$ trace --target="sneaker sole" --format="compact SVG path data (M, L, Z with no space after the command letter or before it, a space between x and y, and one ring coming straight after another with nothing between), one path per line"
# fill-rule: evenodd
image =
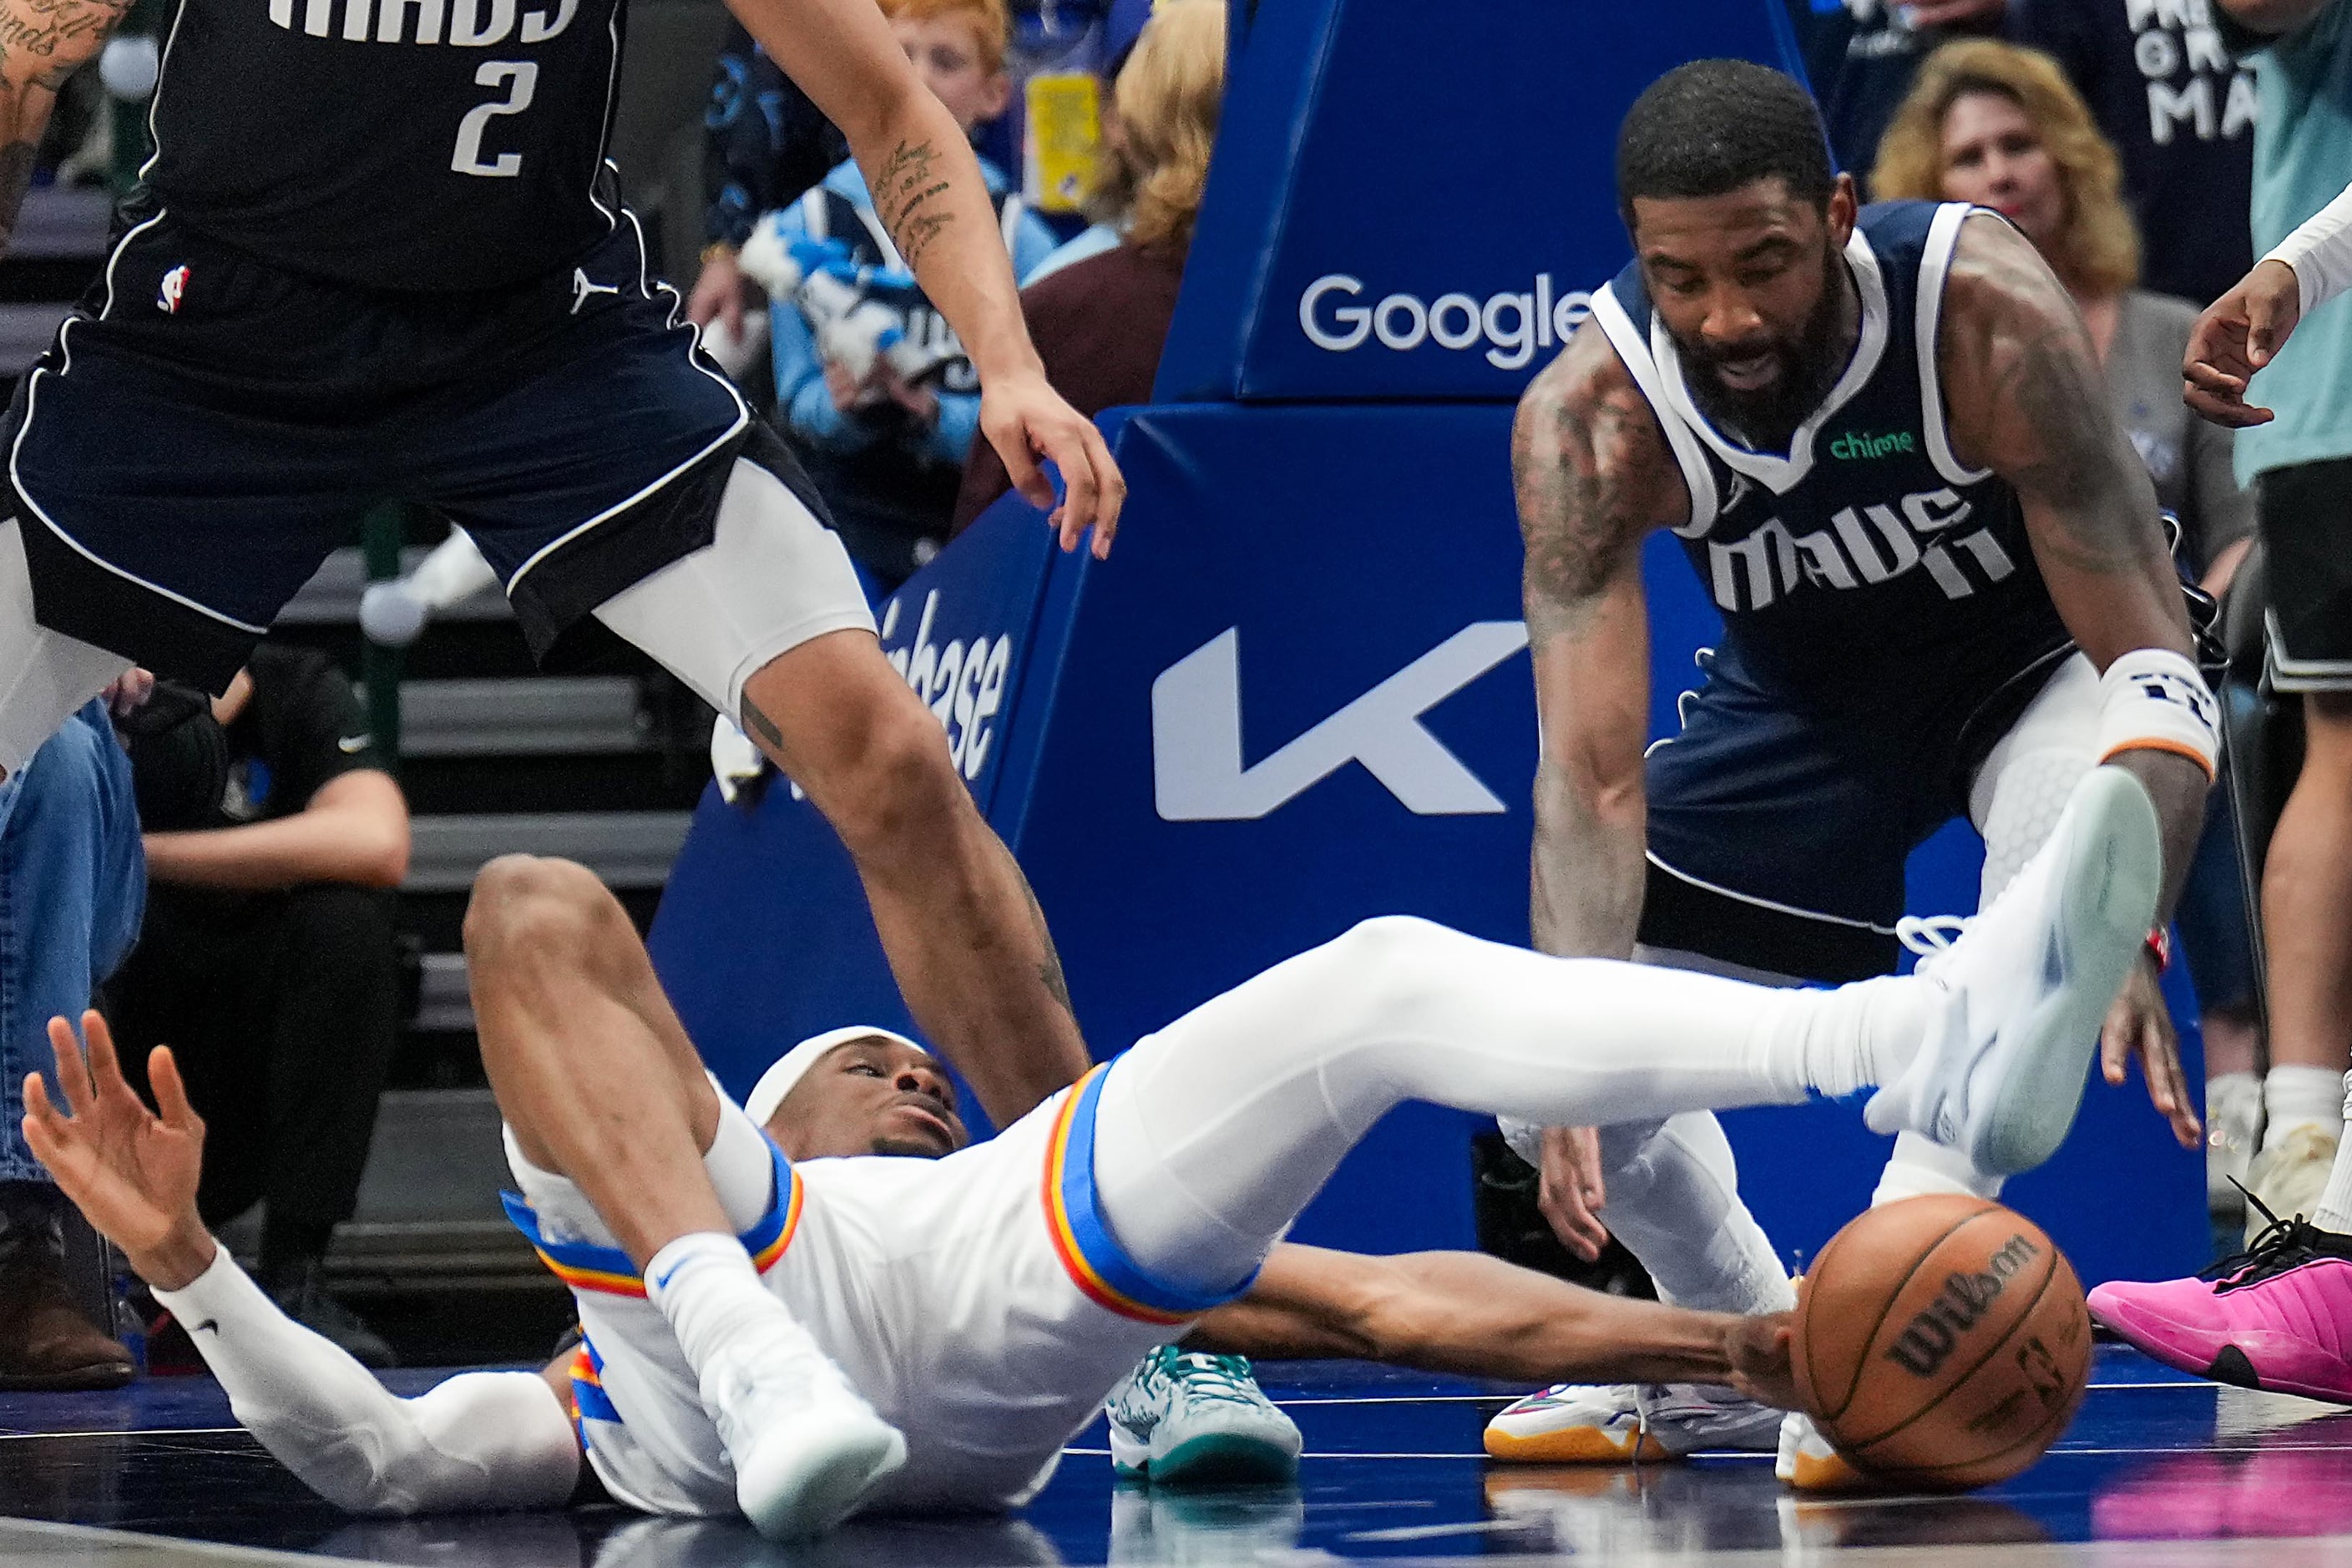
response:
M1125 1471L1129 1474L1147 1473L1154 1484L1173 1487L1228 1486L1277 1484L1296 1479L1299 1458L1286 1448L1242 1435L1213 1433L1188 1439L1150 1462L1143 1471Z
M2162 871L2161 833L2153 804L2138 782L2118 768L2095 768L2080 787L2059 902L2058 943L2062 984L2013 1028L2004 1053L2009 1058L1994 1102L1969 1150L1976 1169L1989 1175L2010 1176L2039 1166L2056 1152L2074 1124L2105 1017L2138 957L2155 914Z
M1586 1426L1524 1435L1514 1434L1489 1425L1482 1439L1486 1454L1497 1460L1524 1463L1626 1464L1664 1462L1676 1457L1653 1434L1643 1433L1634 1442L1621 1441L1597 1427Z
M907 1451L903 1436L895 1429L877 1423L880 1430L866 1440L818 1456L795 1446L779 1446L767 1452L754 1451L750 1465L738 1472L737 1497L745 1515L762 1536L778 1541L805 1540L827 1532L852 1514L875 1483L904 1466Z

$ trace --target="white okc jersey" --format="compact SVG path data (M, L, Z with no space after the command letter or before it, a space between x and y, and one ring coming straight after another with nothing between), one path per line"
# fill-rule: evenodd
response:
M1107 1069L1100 1068L992 1140L937 1161L872 1156L789 1163L776 1154L777 1194L767 1216L742 1237L767 1283L880 1415L906 1435L909 1461L868 1500L876 1510L1011 1508L1027 1500L1049 1479L1061 1450L1147 1349L1178 1336L1181 1325L1216 1303L1154 1282L1119 1252L1096 1216L1090 1175L1094 1109ZM586 1338L573 1366L576 1414L591 1465L616 1500L653 1513L721 1515L736 1511L733 1472L671 1330L617 1250L542 1239L531 1211L509 1200L509 1208L553 1270L573 1287Z

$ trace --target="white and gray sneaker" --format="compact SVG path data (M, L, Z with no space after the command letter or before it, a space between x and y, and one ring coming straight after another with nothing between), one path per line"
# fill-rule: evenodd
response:
M2154 917L2162 873L2161 833L2150 798L2135 778L2116 767L2095 767L2076 787L2049 839L1989 908L1969 920L1906 921L1898 929L1924 957L1914 973L1932 984L1938 1002L1917 1055L1865 1108L1865 1122L1881 1134L1911 1129L1966 1153L1979 1173L2003 1177L2033 1168L2053 1154L2074 1122L2104 1017L2141 952Z
M1296 1477L1304 1439L1294 1421L1264 1395L1244 1357L1182 1352L1173 1345L1151 1351L1106 1402L1111 1454L1118 1474L1168 1485L1248 1485L1287 1481Z
M804 1539L824 1533L853 1513L877 1482L904 1465L908 1449L902 1433L881 1418L804 1331L793 1324L788 1331L723 1347L702 1369L698 1390L735 1471L739 1506L762 1535L778 1540Z
M1555 1385L1515 1402L1490 1420L1484 1434L1485 1451L1496 1459L1546 1463L1615 1463L1672 1459L1707 1448L1771 1452L1778 1440L1781 1414L1720 1385L1669 1384L1665 1384Z

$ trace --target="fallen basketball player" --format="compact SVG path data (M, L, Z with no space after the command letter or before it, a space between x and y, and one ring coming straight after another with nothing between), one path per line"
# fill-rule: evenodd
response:
M1009 1509L1029 1499L1138 1356L1200 1322L1236 1350L1395 1353L1420 1365L1528 1377L1707 1377L1790 1400L1776 1329L1602 1300L1470 1259L1351 1259L1275 1244L1360 1135L1404 1099L1574 1125L1851 1093L1874 1084L1869 1124L1923 1131L2007 1173L2044 1160L2069 1129L2101 1021L2146 936L2161 863L2155 812L2129 775L2103 766L2085 778L2043 849L1945 955L1914 973L1822 991L1761 988L1704 974L1530 953L1406 918L1375 919L1204 1004L985 1142L968 1147L947 1099L899 1089L889 1056L835 1051L772 1106L769 1136L711 1084L620 907L583 868L515 857L485 869L467 920L478 1023L521 1197L515 1215L574 1292L586 1338L579 1357L545 1373L463 1373L409 1401L277 1311L203 1227L194 1205L202 1136L166 1049L150 1060L159 1118L126 1085L94 1014L84 1050L57 1020L58 1093L28 1076L26 1134L61 1186L184 1322L247 1428L306 1483L343 1508L376 1513L562 1505L588 1468L616 1500L656 1514L742 1514L771 1536L809 1535L860 1510Z

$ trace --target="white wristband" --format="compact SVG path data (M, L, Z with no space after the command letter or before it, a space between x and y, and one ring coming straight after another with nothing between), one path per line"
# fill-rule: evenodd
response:
M2168 752L2194 760L2210 779L2216 774L2220 752L2217 702L2201 672L2189 658L2168 649L2142 647L2122 655L2110 665L2101 679L2102 700L2096 750L2101 763L2111 761L2121 752L2137 749Z

